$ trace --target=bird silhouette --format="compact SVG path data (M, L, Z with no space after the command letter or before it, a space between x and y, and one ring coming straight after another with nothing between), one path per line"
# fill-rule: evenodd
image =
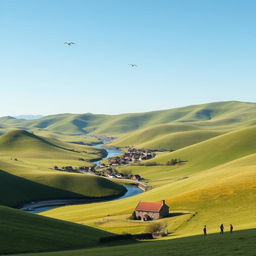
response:
M73 42L65 42L63 43L69 46L76 44Z
M130 67L137 67L137 65L135 64L129 64Z

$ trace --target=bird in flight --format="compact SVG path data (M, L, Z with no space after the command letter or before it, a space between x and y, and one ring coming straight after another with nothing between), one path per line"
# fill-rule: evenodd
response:
M137 67L137 65L135 64L129 64L130 67Z
M73 42L65 42L63 43L69 46L76 44Z

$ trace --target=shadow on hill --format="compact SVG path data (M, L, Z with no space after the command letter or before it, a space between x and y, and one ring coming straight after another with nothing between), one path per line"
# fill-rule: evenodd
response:
M2 255L18 253L25 253L26 256L28 253L41 252L87 248L97 246L101 237L111 235L110 233L90 227L73 223L50 218L34 214L27 213L19 210L9 208L9 207L0 206L0 230L1 234L0 253Z
M5 206L18 207L28 202L38 200L58 199L75 198L85 198L85 196L75 193L56 188L45 185L31 181L21 177L10 174L0 169L0 204Z
M72 256L76 255L91 256L97 256L101 255L110 256L119 256L123 255L128 256L139 256L143 255L152 256L158 255L165 256L169 255L176 256L180 256L205 255L209 256L230 255L235 255L254 256L255 249L256 229L250 229L237 231L231 234L227 233L223 235L216 233L205 236L201 235L197 235L166 240L144 241L146 242L138 241L133 244L128 241L117 241L112 243L106 244L94 248L90 248L77 251L77 250L53 252L47 253L47 256L55 255L62 256ZM41 254L34 253L28 255L34 256L41 255Z

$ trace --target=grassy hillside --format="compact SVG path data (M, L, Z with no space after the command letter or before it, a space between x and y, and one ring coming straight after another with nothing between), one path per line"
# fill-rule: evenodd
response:
M41 137L29 132L22 130L13 130L1 136L0 137L0 156L11 155L17 157L45 158L53 158L57 159L60 158L77 159L83 157L89 160L98 158L103 156L104 152L100 149L83 146L62 142L52 139Z
M138 148L144 148L158 150L174 150L203 141L221 134L224 132L218 131L204 130L200 130L200 128L194 125L182 124L165 124L161 125L154 126L136 131L123 136L116 140L111 143L112 146L121 147L132 146Z
M199 169L203 168L207 168L230 161L243 156L254 153L256 149L256 145L253 139L256 135L256 126L251 127L232 132L222 135L216 137L189 147L180 150L175 152L162 154L157 157L152 161L162 164L166 163L169 159L174 158L179 158L188 162L188 163L180 168L191 168L192 167L198 171ZM204 161L201 160L204 158Z
M71 198L79 198L84 197L97 198L113 196L117 196L125 192L125 187L101 177L83 174L55 171L51 168L56 165L60 167L67 166L79 167L80 166L91 165L91 163L84 161L80 161L79 158L87 160L100 157L102 153L100 149L96 149L85 146L65 143L51 139L40 137L26 131L20 130L16 130L0 136L0 193L5 196L0 197L0 204L10 206L16 206L29 201L52 199Z
M175 150L200 142L219 135L221 134L221 132L213 131L189 131L187 132L180 132L172 134L164 135L147 142L138 145L137 147L142 148L161 150L161 149L166 150Z
M94 137L86 135L78 135L74 136L70 135L48 131L42 130L36 130L35 133L36 135L49 138L49 139L53 139L64 142L69 143L77 144L80 145L84 145L93 146L93 145L101 143L101 140L98 139Z
M66 114L46 117L36 120L19 120L7 117L0 119L1 131L13 127L24 128L35 132L35 134L25 131L12 131L0 136L0 193L5 196L0 198L0 203L13 206L29 201L52 198L97 197L119 195L125 191L122 186L100 177L54 171L49 167L71 165L75 167L91 163L77 160L83 158L88 160L102 153L99 149L67 142L82 135L90 133L120 137L112 144L122 146L132 146L159 149L178 149L174 152L160 153L154 159L135 165L120 168L120 170L129 169L135 174L140 174L153 189L132 197L119 200L61 207L41 213L41 215L81 224L106 231L120 234L125 232L136 233L143 232L149 223L129 219L139 201L156 201L165 199L171 210L171 215L155 222L166 222L170 235L162 240L202 234L202 226L206 225L210 234L217 233L222 222L226 229L231 222L237 231L256 228L255 182L256 178L256 107L256 103L228 102L219 102L161 111L133 114L126 114L113 116L88 114L80 115ZM223 253L232 251L232 255L250 254L253 242L248 237L252 236L253 229L221 237L217 235L211 235L207 238L199 237L184 238L172 241L158 241L154 243L140 243L135 245L104 248L97 248L72 252L61 252L61 255L97 255L101 253L112 255L128 255L143 251L147 254L154 253L155 246L164 255L172 250L185 256L184 246L194 246L187 252L196 254L206 251L210 255L215 255L221 248ZM166 163L172 159L181 159L182 163L171 166ZM51 138L42 137L42 135L51 134ZM27 222L22 220L20 225Z
M90 198L99 198L111 196L116 196L125 192L124 188L120 185L103 178L93 176L52 171L44 170L39 171L37 168L30 168L26 169L20 166L14 166L3 171L1 167L0 174L0 194L5 196L0 196L0 204L8 206L19 206L27 202L33 201L50 199L81 198L87 197ZM0 168L4 163L0 162Z
M0 206L0 229L1 235L0 254L17 253L31 252L48 251L62 250L92 247L98 244L99 237L110 235L104 231L93 229L93 228L76 224L52 219L36 215L5 207Z
M232 223L237 229L256 228L256 222L254 213L256 210L255 200L256 158L256 145L253 139L256 135L256 127L251 127L215 137L203 142L169 153L160 154L156 159L152 160L157 162L158 166L134 166L124 167L131 169L134 173L138 173L148 180L154 188L147 192L133 197L112 202L102 203L96 203L89 206L75 206L63 207L45 212L44 215L76 222L83 223L109 231L117 233L128 232L143 232L147 223L143 223L139 221L132 221L128 219L139 200L153 201L165 199L169 205L171 210L175 214L162 220L168 224L168 230L173 233L173 236L184 236L197 234L201 233L202 226L207 224L210 233L218 232L219 224L223 222L226 226ZM172 158L179 158L186 161L183 165L169 166L162 165Z
M206 255L211 256L221 255L230 256L242 255L251 256L255 256L255 245L254 243L256 236L255 228L251 230L247 230L235 232L232 234L226 234L222 236L215 234L206 237L198 236L188 237L164 241L146 242L142 242L134 244L115 246L108 246L101 248L94 248L82 250L78 250L36 254L25 254L28 256L74 256L96 256L100 255L113 256L128 256L132 255L137 256L145 255L152 256L158 255L163 256L171 255L176 256Z
M172 109L142 113L114 115L94 115L89 113L87 114L64 114L48 116L35 120L31 120L17 119L9 117L0 118L0 125L7 127L14 127L36 131L37 130L44 130L48 131L74 135L92 133L100 135L117 136L148 127L161 124L173 123L197 125L206 129L215 130L227 130L245 127L256 124L256 103L251 103L231 101L232 102L220 102L204 104Z

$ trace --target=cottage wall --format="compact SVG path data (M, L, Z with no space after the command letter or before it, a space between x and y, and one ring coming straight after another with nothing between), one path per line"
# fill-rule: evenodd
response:
M169 207L165 204L164 204L160 211L160 218L165 217L169 215Z
M140 218L142 220L147 220L147 216L149 216L151 220L152 219L159 219L160 217L160 213L156 212L142 211L136 211L135 213L137 218Z

